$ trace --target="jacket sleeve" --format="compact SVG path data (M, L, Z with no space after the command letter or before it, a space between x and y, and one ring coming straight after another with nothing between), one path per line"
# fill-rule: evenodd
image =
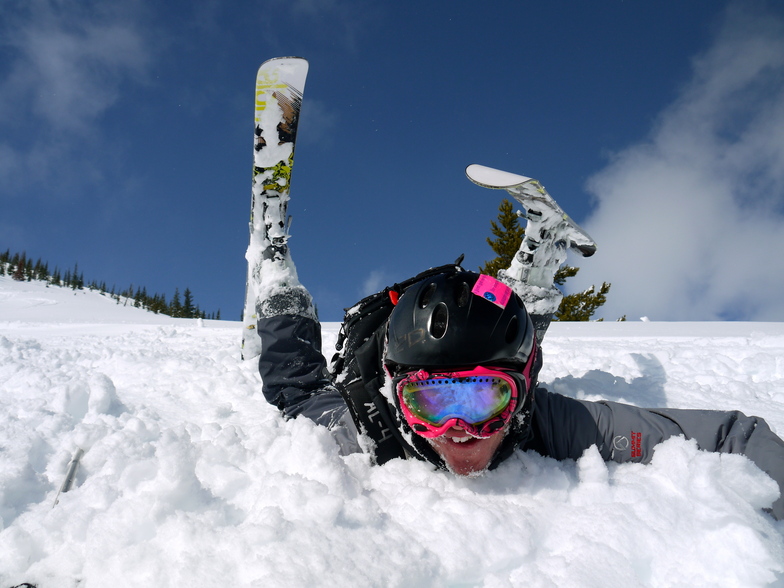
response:
M357 440L357 431L344 400L338 390L331 382L321 350L321 332L319 323L307 317L291 315L280 315L259 320L258 331L262 341L262 349L259 361L259 371L262 381L262 391L267 401L278 408L286 418L303 416L329 428L340 445L342 454L360 452L360 447Z
M580 401L549 392L541 388L536 390L533 427L535 436L529 447L556 459L578 459L590 445L596 445L604 459L619 462L650 462L656 445L670 437L680 435L696 441L700 449L715 452L744 454L778 483L781 494L770 511L776 519L784 519L784 442L770 428L763 418L746 415L737 411L682 410L678 409L645 409L608 401L594 402Z

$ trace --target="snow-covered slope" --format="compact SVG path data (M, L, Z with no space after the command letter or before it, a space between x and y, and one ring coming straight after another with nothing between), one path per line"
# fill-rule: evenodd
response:
M133 302L123 298L120 304L108 295L87 289L75 290L68 288L51 286L41 281L15 281L7 276L0 276L0 321L8 323L89 324L124 324L128 323L143 324L164 324L173 322L171 318L133 307Z
M328 432L303 420L285 421L263 400L255 364L240 360L240 322L173 319L122 306L97 293L56 289L0 277L0 587L29 582L41 587L214 586L760 586L784 584L784 526L760 511L779 493L774 483L743 457L702 453L691 443L677 438L660 446L651 466L607 464L592 450L576 462L560 462L521 452L495 471L477 479L460 479L415 461L398 461L374 468L362 454L341 459ZM639 405L741 410L764 417L780 435L784 434L784 324L774 323L626 323L553 324L544 345L543 381L564 395L621 400ZM53 503L76 449L85 450L73 489ZM335 341L338 324L324 325L326 355Z

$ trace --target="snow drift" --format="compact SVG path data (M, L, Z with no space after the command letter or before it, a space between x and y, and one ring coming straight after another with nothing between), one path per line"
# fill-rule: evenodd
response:
M363 454L342 458L327 431L304 420L285 421L263 400L255 364L240 360L241 323L175 319L120 305L99 293L52 288L0 277L0 587L29 582L42 587L203 586L622 586L760 586L784 584L784 525L761 511L779 495L777 485L743 456L707 454L681 438L659 445L652 464L605 464L593 448L577 461L560 462L521 451L495 471L474 480L436 472L428 463L398 460L377 468ZM638 405L739 410L764 417L780 436L784 433L784 323L554 323L544 344L545 366L540 377L552 390L579 398L620 400ZM52 507L72 457L81 448L84 452L73 487ZM339 325L325 324L325 353L330 356Z

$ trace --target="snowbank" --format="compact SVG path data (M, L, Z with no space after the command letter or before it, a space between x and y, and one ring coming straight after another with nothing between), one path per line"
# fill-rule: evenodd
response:
M681 438L660 445L650 466L605 464L592 449L576 462L559 462L520 452L491 474L469 480L434 471L425 463L401 460L374 468L362 454L342 459L328 432L303 420L285 422L263 399L254 363L240 361L240 323L173 319L126 307L96 293L62 290L0 277L0 587L29 582L43 587L142 586L596 586L763 586L784 584L784 525L760 511L777 497L777 485L742 456L707 454ZM776 432L784 435L784 323L639 323L553 324L544 345L543 381L558 392L582 398L606 398L640 405L741 410L765 417ZM84 450L73 489L53 504L74 452ZM323 331L328 355L337 333L337 324L326 324Z

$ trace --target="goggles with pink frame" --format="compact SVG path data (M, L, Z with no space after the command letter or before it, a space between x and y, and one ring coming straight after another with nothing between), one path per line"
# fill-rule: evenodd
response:
M416 433L427 438L439 437L454 425L460 427L474 437L487 438L498 432L511 420L520 397L525 394L525 389L521 393L514 378L505 371L479 366L470 370L430 373L424 370L408 373L395 383L400 407L407 422Z

